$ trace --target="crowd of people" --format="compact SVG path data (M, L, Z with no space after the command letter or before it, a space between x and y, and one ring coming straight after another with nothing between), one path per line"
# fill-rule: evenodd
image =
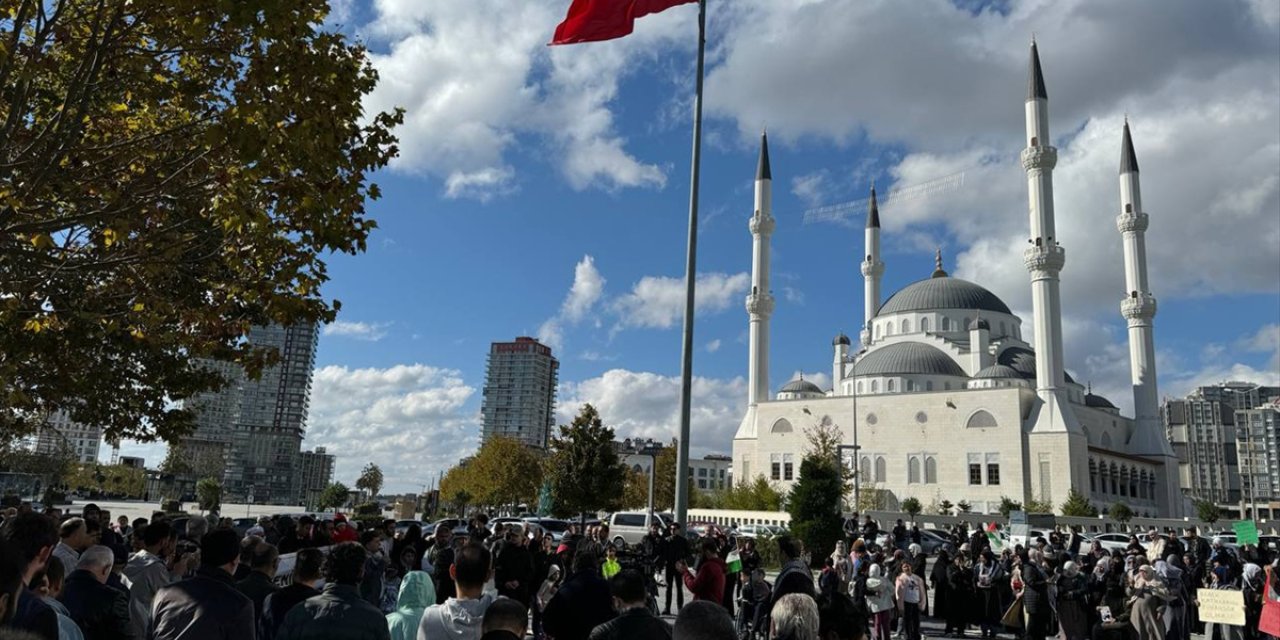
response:
M523 640L741 640L920 640L924 616L943 621L944 635L1069 640L1189 640L1192 633L1204 633L1206 640L1264 640L1259 624L1264 599L1280 592L1270 551L1247 545L1234 549L1191 528L1182 537L1153 530L1124 549L1107 550L1071 530L1057 530L1023 545L1003 544L1001 538L957 525L933 558L923 551L921 532L898 521L885 537L870 517L836 544L815 579L810 555L799 540L785 535L774 538L780 570L769 580L753 538L712 526L688 536L680 525L652 526L637 546L617 547L606 524L572 525L561 537L522 521L493 526L480 514L464 527L445 522L426 533L416 524L398 532L392 519L359 525L339 516L331 521L273 515L238 534L229 519L190 517L180 527L159 511L149 519L117 519L90 503L78 517L11 508L0 523L0 638L53 640ZM1247 613L1244 626L1200 622L1197 589L1241 590Z
M881 529L868 516L860 531L853 531L849 553L841 541L828 559L820 581L823 589L846 590L865 603L872 620L871 638L919 640L919 615L927 610L944 623L943 635L962 639L971 628L983 639L1005 634L1032 640L1057 637L1067 640L1189 640L1191 634L1204 634L1207 640L1260 640L1270 637L1259 629L1265 599L1280 600L1280 561L1274 552L1248 543L1234 549L1219 538L1203 539L1196 527L1188 527L1181 537L1170 531L1148 530L1145 542L1132 535L1127 548L1107 550L1100 541L1084 544L1084 537L1071 528L1055 530L1021 545L1008 544L983 530L968 531L962 523L947 532L953 553L941 548L927 571L919 532L906 529L900 519L883 549L876 544ZM1244 608L1244 625L1203 622L1199 614L1198 589L1239 590Z

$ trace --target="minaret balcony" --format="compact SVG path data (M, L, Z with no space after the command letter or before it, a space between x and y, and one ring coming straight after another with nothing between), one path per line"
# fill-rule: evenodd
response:
M746 310L752 317L767 317L773 312L775 305L775 299L771 294L765 293L753 293L746 296L745 304Z
M1131 322L1138 321L1150 321L1157 313L1157 302L1155 297L1148 293L1142 292L1136 292L1122 300L1121 307L1122 316Z
M1058 155L1057 148L1050 146L1035 146L1024 149L1021 153L1021 163L1025 171L1049 169L1053 169L1056 165Z
M1024 251L1024 263L1030 272L1042 272L1057 273L1065 266L1065 249L1056 244L1050 244L1030 247Z
M1135 232L1144 232L1148 229L1149 221L1148 214L1144 212L1125 212L1118 215L1116 219L1117 226L1120 232L1124 233Z
M771 235L775 229L776 223L775 218L769 215L763 215L758 211L749 219L749 226L750 232L754 235Z
M861 263L861 272L864 277L874 277L878 278L882 276L885 270L885 264L881 261L874 261L866 260Z

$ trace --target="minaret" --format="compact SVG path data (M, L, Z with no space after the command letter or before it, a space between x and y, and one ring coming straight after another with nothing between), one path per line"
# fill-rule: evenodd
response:
M1064 398L1064 380L1059 273L1065 262L1065 253L1058 243L1055 229L1052 172L1057 160L1057 149L1050 145L1047 93L1035 42L1031 44L1029 91L1025 104L1027 147L1021 154L1021 161L1028 179L1030 230L1030 247L1024 253L1024 262L1031 274L1033 296L1034 334L1037 369L1037 393L1047 402Z
M1150 292L1147 271L1145 233L1149 223L1148 215L1142 208L1138 165L1127 118L1124 125L1119 174L1121 210L1115 222L1123 237L1126 295L1121 304L1121 313L1128 325L1135 418L1135 429L1130 441L1130 453L1172 455L1172 449L1164 433L1159 415L1153 332L1153 321L1157 308L1156 300Z
M768 366L769 362L769 319L774 308L774 299L770 291L769 281L770 265L770 237L775 227L775 220L771 214L771 175L766 134L762 134L758 166L755 184L755 210L749 222L749 228L753 237L752 276L752 289L746 300L746 309L749 315L749 406L769 400Z
M885 267L880 258L880 233L881 229L875 188L872 182L865 229L864 233L865 257L861 264L861 272L864 277L864 325L860 334L861 345L864 350L870 345L872 336L871 327L872 320L876 317L881 304L881 280Z

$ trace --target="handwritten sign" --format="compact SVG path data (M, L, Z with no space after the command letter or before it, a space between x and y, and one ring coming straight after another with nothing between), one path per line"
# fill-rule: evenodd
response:
M1236 590L1198 589L1197 596L1200 620L1204 622L1212 622L1240 626L1245 625L1245 611L1242 591Z
M1246 521L1240 521L1233 523L1233 528L1236 534L1236 543L1241 545L1246 544L1259 544L1259 536L1256 524L1251 520Z

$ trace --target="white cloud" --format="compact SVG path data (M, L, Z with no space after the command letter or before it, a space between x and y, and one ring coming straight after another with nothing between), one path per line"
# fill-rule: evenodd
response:
M821 169L810 173L794 177L791 181L791 189L792 193L810 207L827 204L829 189L827 182L830 177L830 171L826 169Z
M680 377L613 369L597 377L574 383L562 384L557 408L558 424L568 424L586 402L598 409L605 424L614 428L617 438L650 438L666 442L677 436L679 425ZM741 419L746 396L746 383L743 378L721 379L694 376L692 388L691 421L691 449L696 456L711 453L729 453L732 439Z
M631 327L666 329L674 326L683 318L686 295L684 278L656 276L646 276L634 284L631 292L614 300L613 307L618 316L618 328ZM717 273L702 273L698 275L695 288L695 312L700 313L717 313L725 310L733 303L739 301L749 288L750 278L746 272L733 274Z
M378 0L373 4L377 19L360 30L375 46L371 59L381 78L376 90L364 101L367 114L402 106L406 109L404 125L397 129L401 153L393 168L442 178L447 196L485 199L517 190L520 177L509 156L526 146L552 161L573 188L663 187L668 167L638 159L626 150L626 139L617 132L610 107L617 97L619 81L643 59L655 57L688 19L689 8L679 8L645 19L644 28L622 40L575 47L546 47L554 26L562 19L565 4L557 0L445 2Z
M463 408L476 390L465 383L458 371L418 364L378 368L353 369L343 366L327 366L316 370L313 379L305 448L323 446L336 455L335 480L351 484L366 463L375 462L382 467L389 492L417 491L478 446L479 420L477 415L467 413Z
M539 340L557 350L564 346L564 327L575 325L585 319L603 295L606 280L597 269L592 256L585 254L575 267L573 282L557 314L543 323L538 331Z
M324 326L322 335L329 336L347 337L358 340L371 341L377 341L385 337L390 323L378 323L343 321L339 320Z
M722 341L719 339L715 339L708 342L705 346L705 348L708 353L714 353L718 351L722 345Z

